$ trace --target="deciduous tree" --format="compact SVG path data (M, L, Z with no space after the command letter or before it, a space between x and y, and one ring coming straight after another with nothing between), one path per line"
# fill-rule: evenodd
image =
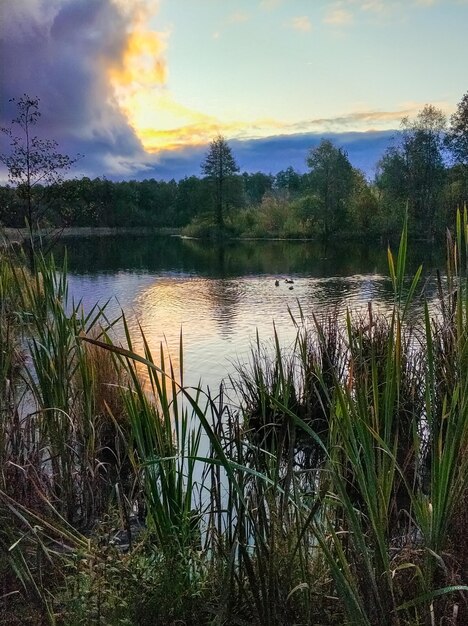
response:
M270 192L273 186L274 178L271 174L265 174L261 172L251 173L244 172L242 176L247 203L251 205L258 205L266 193Z
M403 117L401 137L399 145L389 148L379 164L377 183L389 200L402 205L408 203L410 215L415 226L421 233L432 235L435 229L436 213L445 178L445 168L443 158L444 135L446 120L443 112L431 105L426 105L413 120Z
M41 115L39 108L39 99L24 94L21 98L11 100L17 106L17 117L13 119L9 128L0 129L8 138L10 146L9 152L0 154L0 161L4 163L7 169L10 183L15 187L18 200L22 204L24 216L27 221L31 236L43 217L46 206L45 195L48 187L53 183L61 182L64 173L69 170L79 157L73 158L59 152L57 143L50 139L43 139L34 134L34 129L38 122Z
M468 167L468 91L458 104L456 112L450 117L450 127L447 134L447 142L454 155L456 162L464 165Z
M307 164L311 171L309 176L310 188L315 198L315 202L310 203L313 208L314 216L322 235L326 238L345 226L347 211L354 185L354 174L353 169L346 153L342 148L337 148L330 140L322 140L319 146L309 152L307 159Z
M299 192L301 185L301 176L293 167L289 166L284 170L278 172L275 177L275 189L286 190L292 194L296 194Z
M458 201L461 203L468 201L468 91L462 98L457 107L456 112L450 117L450 127L447 134L446 142L453 155L455 162L455 169L450 173L456 177L459 190L459 197Z

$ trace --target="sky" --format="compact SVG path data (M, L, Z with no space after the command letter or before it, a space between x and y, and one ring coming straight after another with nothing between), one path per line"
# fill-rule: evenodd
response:
M352 163L371 177L376 163L397 132L403 116L413 117L426 104L434 104L450 116L468 88L466 29L468 25L468 0L0 0L0 126L9 126L16 112L9 99L24 94L40 98L41 117L37 133L56 140L64 153L85 155L76 165L74 175L105 176L111 179L176 178L200 173L200 165L210 140L219 133L227 137L241 170L275 172L290 166L304 172L307 152L326 136L347 150ZM7 150L3 137L0 152Z

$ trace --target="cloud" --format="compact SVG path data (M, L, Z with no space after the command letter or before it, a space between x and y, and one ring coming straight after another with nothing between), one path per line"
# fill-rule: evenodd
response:
M260 8L268 10L272 10L277 8L282 2L282 0L261 0L260 3Z
M366 0L362 2L361 1L359 7L362 11L366 12L370 12L379 14L387 12L391 7L392 3L384 0Z
M345 128L364 130L369 130L369 126L378 127L398 126L402 118L407 116L410 117L416 115L421 108L421 104L415 104L393 111L380 111L370 110L353 112L343 115L330 118L315 118L299 122L291 126L290 129L301 130L308 130L317 127L337 132Z
M371 132L347 132L341 133L321 132L298 133L290 135L278 134L270 137L257 139L230 139L229 144L242 171L253 172L259 171L275 173L290 166L300 172L307 171L305 160L308 151L318 145L322 139L329 139L346 150L353 166L363 171L368 177L372 177L377 163L396 134L393 130ZM200 174L200 165L206 152L206 146L193 146L174 152L160 152L156 175L167 180L172 178L179 179L187 176ZM151 177L151 171L146 171L142 177Z
M246 12L241 11L237 11L229 15L228 20L229 23L241 23L249 21L250 17L250 15Z
M414 117L424 105L420 103L408 103L394 111L368 110L361 110L338 116L309 118L297 122L289 123L277 119L267 118L252 120L232 120L226 121L194 111L174 102L168 94L157 103L158 115L161 121L157 128L150 127L141 130L146 150L152 153L158 153L166 150L183 151L189 146L205 146L216 134L222 134L230 140L253 140L281 134L286 136L301 133L308 133L356 131L382 130L399 127L403 117ZM438 103L443 109L447 109L447 105ZM167 112L167 125L163 123Z
M324 23L334 26L345 26L351 24L353 21L353 14L348 10L344 8L338 7L330 9L324 18Z
M0 56L2 60L0 71L0 91L4 100L27 93L33 97L39 97L42 115L38 130L48 137L60 140L60 149L72 154L83 153L86 157L79 165L104 175L110 167L115 174L120 168L127 173L131 163L140 168L147 158L140 140L125 111L125 99L137 84L140 88L142 80L158 86L164 82L166 70L162 53L164 43L144 27L151 3L138 0L17 0L2 4L0 11ZM6 103L0 111L0 126L8 125L15 113L14 105Z
M312 29L312 25L310 20L308 16L299 16L291 18L289 24L292 28L298 31L305 32L310 32Z

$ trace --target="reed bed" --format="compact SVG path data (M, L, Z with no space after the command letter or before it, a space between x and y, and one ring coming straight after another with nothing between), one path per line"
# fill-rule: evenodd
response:
M467 549L466 545L468 486L468 217L458 213L454 236L448 236L446 278L439 280L439 308L415 319L411 312L422 268L409 281L406 275L407 231L404 226L397 256L387 253L395 300L391 316L382 317L370 304L365 316L348 311L343 325L335 314L320 320L300 310L291 317L298 333L293 347L285 350L276 331L273 349L267 349L258 336L250 358L217 394L183 384L183 342L181 337L179 378L163 348L154 355L142 332L143 354L136 354L125 318L108 320L105 306L86 312L68 297L66 264L60 268L38 254L31 274L14 255L3 252L0 274L0 466L0 617L5 623L130 625L209 624L407 626L468 623ZM120 324L122 341L115 340L114 324Z

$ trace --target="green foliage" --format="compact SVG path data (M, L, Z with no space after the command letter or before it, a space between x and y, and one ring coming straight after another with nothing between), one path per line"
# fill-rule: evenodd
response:
M460 102L446 133L444 115L432 105L425 106L414 119L405 118L395 144L389 147L378 164L375 182L366 181L361 172L352 168L343 149L325 140L306 157L310 172L302 174L289 165L274 176L260 172L238 174L239 169L225 138L215 138L202 165L202 178L191 176L178 181L150 180L114 182L104 178L72 180L63 180L63 176L76 160L59 154L55 142L32 137L30 132L39 120L39 100L25 96L17 101L19 115L10 129L3 129L11 139L11 152L0 156L9 169L11 186L0 187L0 221L4 226L23 227L25 216L34 229L37 221L49 228L65 226L153 227L188 228L185 234L205 238L237 236L254 237L326 238L397 237L407 209L409 214L409 232L425 238L440 235L453 223L455 211L468 201L467 136L467 95ZM18 137L13 132L15 127L22 131Z
M211 186L215 212L214 214L216 226L221 230L224 225L224 212L227 207L236 203L236 178L233 176L240 170L225 139L219 134L210 144L208 152L204 160L201 165L202 172L209 181Z
M194 626L201 623L210 623L209 602L213 598L209 596L208 572L201 566L199 575L187 579L187 570L191 568L182 554L162 555L151 544L151 536L147 536L133 552L126 554L118 551L107 539L113 527L109 519L100 524L94 535L93 541L86 552L77 553L68 560L64 584L54 606L60 617L60 622L69 626L165 626L182 622Z
M447 143L453 154L457 163L468 166L468 91L458 104L456 112L450 117L450 127L447 136Z
M310 151L307 160L307 164L311 171L309 177L309 186L315 200L311 206L312 219L317 223L319 232L326 238L338 230L344 230L347 219L347 211L354 185L354 172L346 154L341 148L337 148L328 140L322 140L318 147Z
M374 190L368 183L363 174L357 170L354 170L354 183L353 192L349 207L349 214L351 221L356 231L365 237L369 237L383 231L383 226L381 213L377 196Z
M403 118L400 144L396 147L389 148L380 162L377 183L384 196L384 202L391 207L408 204L410 219L415 228L429 236L433 235L437 227L436 212L440 202L442 190L445 180L445 170L442 153L445 126L446 122L443 112L428 104L413 120Z
M268 175L261 172L258 172L250 174L243 172L242 177L247 205L254 206L260 203L265 194L271 191L275 179L272 175Z
M283 191L293 195L298 193L300 191L302 184L302 179L301 175L290 166L284 170L279 171L276 175L274 183L275 189Z

